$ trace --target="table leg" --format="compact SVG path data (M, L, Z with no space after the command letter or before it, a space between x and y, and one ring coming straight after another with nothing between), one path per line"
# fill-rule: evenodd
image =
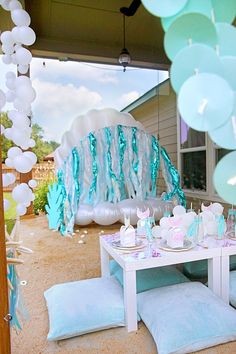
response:
M221 257L221 296L224 302L226 302L228 305L229 303L229 297L230 271L229 256L227 255Z
M124 281L124 298L125 312L126 324L128 332L135 331L137 330L137 306L136 285L136 271L125 271L125 269L123 269Z
M221 257L212 257L214 258L208 259L208 286L217 296L221 297Z
M109 258L109 254L108 253L102 245L100 242L100 251L101 267L101 275L102 277L106 277L110 276Z

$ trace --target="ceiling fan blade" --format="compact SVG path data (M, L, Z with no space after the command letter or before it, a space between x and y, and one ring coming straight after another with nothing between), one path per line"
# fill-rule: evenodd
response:
M136 12L141 4L141 0L133 0L130 6L128 7L124 7L120 8L120 12L126 16L133 16Z

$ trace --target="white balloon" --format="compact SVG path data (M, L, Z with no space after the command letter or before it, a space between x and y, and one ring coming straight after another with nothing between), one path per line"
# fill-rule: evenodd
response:
M130 218L130 224L132 225L136 225L138 220L137 212L137 208L139 208L141 210L146 210L147 208L148 207L146 202L142 201L139 199L125 199L121 201L118 204L120 215L120 219L119 217L120 222L124 223L124 216L129 216Z
M21 112L23 112L27 114L28 115L30 115L31 109L31 105L27 102L22 101L22 100L17 97L14 101L13 105L14 105L15 108Z
M180 205L176 205L178 206L175 206L173 210L173 214L174 216L178 215L182 215L186 213L186 209L182 206Z
M6 157L5 164L5 165L11 168L14 167L13 161L11 159L7 158Z
M93 209L91 205L85 204L80 204L77 212L75 218L75 223L78 225L87 225L91 223L93 218Z
M9 11L10 10L9 5L9 1L7 0L3 0L5 1L2 1L1 5L4 10Z
M22 204L26 207L29 207L31 205L31 201L29 201Z
M13 188L12 192L12 196L14 200L18 203L25 203L29 201L31 197L31 191L27 184L23 183L20 184Z
M21 3L17 0L11 0L9 3L9 7L10 11L12 11L18 9L22 9L22 7Z
M35 194L32 193L31 196L30 200L33 202L35 199Z
M10 91L10 90L6 92L6 101L9 102L13 102L15 99L16 98L15 93L14 91Z
M36 144L34 139L29 139L29 147L33 148L33 146L34 148Z
M14 65L15 65L19 64L17 62L16 55L14 52L11 56L11 60Z
M20 41L23 45L27 45L27 46L31 45L35 42L36 38L35 32L29 27L27 26L20 26L19 29L19 35Z
M16 176L12 173L7 173L7 174L10 181L10 185L11 184L15 183L16 179Z
M6 174L2 174L2 179L3 187L6 187L10 185L10 179L8 175Z
M13 127L12 130L11 138L14 143L19 146L24 146L25 142L25 140L26 142L29 138L25 131L17 129L18 128Z
M24 127L28 127L30 125L30 121L26 114L25 113L14 110L12 110L8 112L8 116L11 121L12 119L13 124L17 127L21 128Z
M20 27L18 26L14 27L13 27L11 31L13 38L16 43L20 43L21 42L20 37Z
M16 74L14 72L10 71L8 71L5 76L7 80L8 79L14 79L12 80L16 79Z
M6 128L3 133L4 133L4 136L9 140L13 139L12 138L12 128Z
M32 168L33 164L31 160L25 156L24 157L24 152L23 155L20 155L15 157L13 162L15 167L18 172L23 173L28 173Z
M1 89L0 92L0 110L3 108L6 102L6 98L5 94Z
M94 207L93 214L93 219L97 224L102 225L110 225L116 223L119 219L120 216L118 207L116 206L118 205L108 202L104 202L99 204Z
M28 72L29 68L29 66L27 65L18 65L18 69L19 73L24 74L26 74Z
M23 204L18 204L16 208L16 212L18 216L22 216L26 214L27 210L25 205Z
M17 64L22 65L27 65L31 62L32 58L32 54L31 53L28 49L22 47L18 49L17 48L16 55L16 60Z
M12 60L11 55L8 55L6 54L2 56L2 59L3 63L9 65L7 64L11 64Z
M31 160L33 165L36 164L37 160L37 158L36 154L30 151L27 151L22 154L27 157L27 158Z
M6 211L10 208L10 204L9 200L5 199L4 199L3 203L4 201L4 211Z
M15 82L16 80L12 78L8 78L6 81L6 85L9 90L14 90L15 88Z
M26 85L30 87L32 87L31 81L29 77L25 75L21 75L17 77L16 80L15 84L16 88L20 88L24 85Z
M18 98L27 102L28 103L30 103L34 101L36 97L36 93L34 89L34 88L31 87L27 85L21 85L21 86L16 88L16 94Z
M36 188L37 186L37 181L33 179L31 179L28 183L28 185L32 188Z
M10 55L14 53L14 49L13 45L8 45L4 44L1 46L3 53Z
M5 31L1 33L0 39L2 43L3 44L7 46L13 46L14 44L14 39L12 34L11 31Z
M25 10L21 9L16 9L11 12L11 16L13 23L17 26L29 26L30 24L30 17L28 13Z
M11 147L8 151L8 153L7 154L10 159L13 159L17 156L22 154L22 150L18 147Z

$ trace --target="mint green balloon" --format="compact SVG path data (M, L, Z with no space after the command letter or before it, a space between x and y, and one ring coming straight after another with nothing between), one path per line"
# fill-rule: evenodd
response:
M205 16L201 14L185 14L176 19L165 34L164 41L164 46L166 53L170 60L173 60L174 58L180 50L192 44L197 43L202 43L210 46L214 48L218 41L216 30L215 26L210 19Z
M233 90L236 91L236 57L234 56L224 56L226 57L221 57L221 61L223 66L223 75L224 77L228 82Z
M213 179L214 185L217 192L220 197L228 203L235 205L236 203L236 151L233 151L222 158L217 165L214 172Z
M189 77L198 73L214 73L223 76L223 65L219 57L214 49L204 44L194 44L191 46L186 47L179 51L175 57L170 70L170 77L172 86L177 94L183 84Z
M166 17L174 15L182 9L186 4L188 0L141 0L143 5L149 12L155 16L164 17Z
M220 56L236 56L236 29L234 26L227 23L216 23L216 27L218 38L219 52Z
M199 13L204 15L211 19L212 13L211 14L212 8L212 4L211 0L189 0L183 9L179 12L173 16L162 18L161 19L161 23L164 30L165 31L167 31L170 26L176 19L184 14L195 13Z
M225 124L213 130L209 131L209 135L210 137L216 144L225 149L232 150L236 149L236 94L234 94L235 98L234 103L234 107L233 111L228 119Z
M214 11L215 21L218 22L225 22L232 23L235 18L236 14L236 1L234 0L212 0L212 4Z
M199 131L207 131L215 129L225 123L232 113L234 105L234 93L225 79L215 74L201 73L191 77L185 81L180 90L178 97L178 107L181 116L188 125L192 128Z

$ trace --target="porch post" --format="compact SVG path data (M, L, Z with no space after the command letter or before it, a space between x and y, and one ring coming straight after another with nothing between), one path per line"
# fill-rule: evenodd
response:
M9 312L8 296L7 273L6 253L5 238L5 224L4 220L3 197L2 173L2 142L0 137L0 353L9 354L11 353L10 338L10 325L8 321L4 320L4 318Z

